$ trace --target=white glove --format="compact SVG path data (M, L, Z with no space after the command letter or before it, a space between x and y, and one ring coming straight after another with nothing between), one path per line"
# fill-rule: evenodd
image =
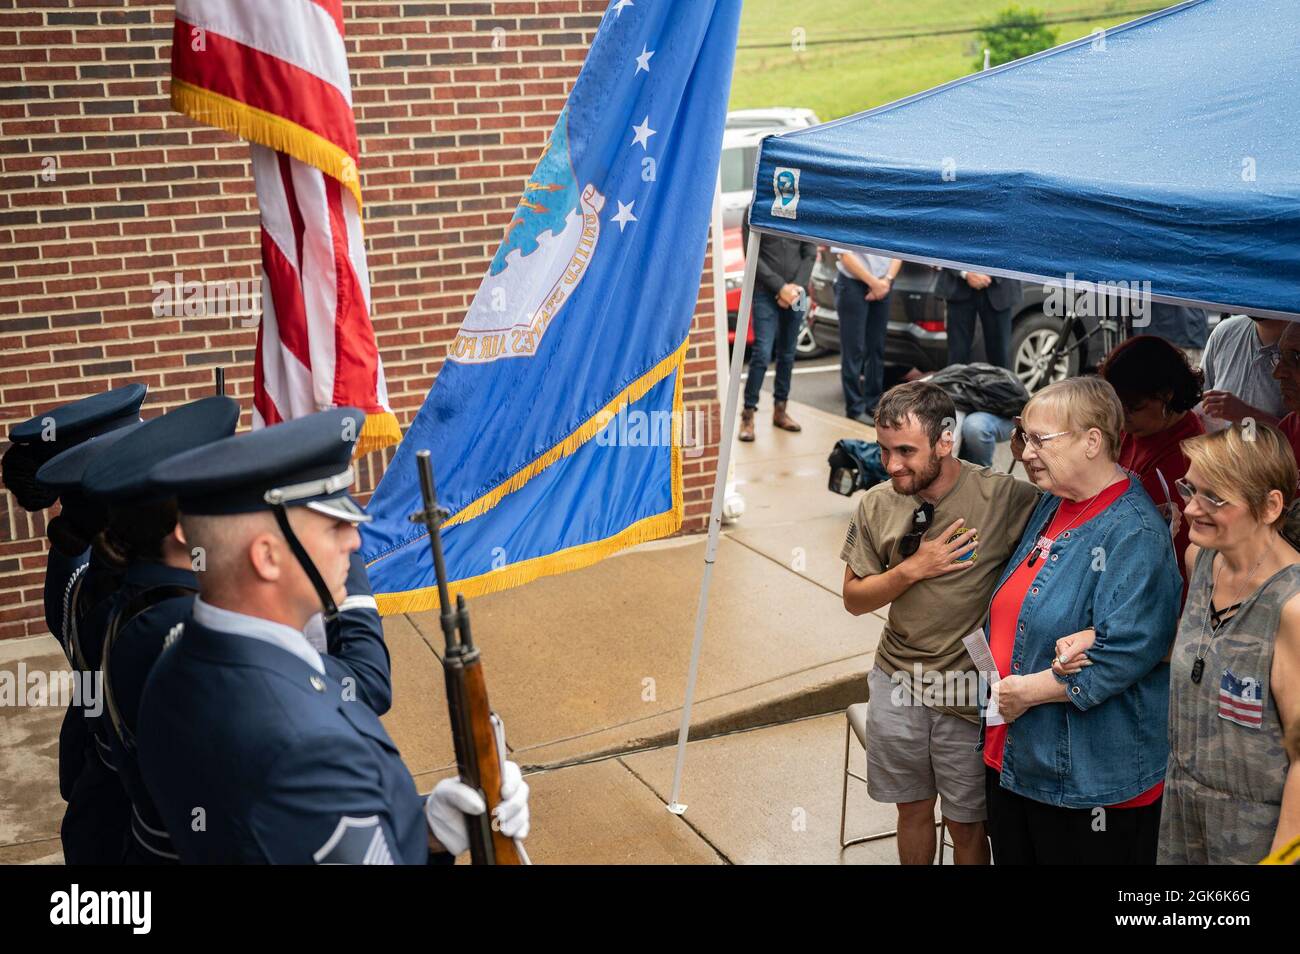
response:
M456 778L447 778L437 784L425 803L425 816L434 836L452 855L459 855L469 848L468 826L464 815L482 815L487 807L478 792ZM529 832L530 816L528 805L529 787L523 780L521 771L516 763L507 760L504 764L501 793L502 800L495 810L494 827L510 838L525 838Z

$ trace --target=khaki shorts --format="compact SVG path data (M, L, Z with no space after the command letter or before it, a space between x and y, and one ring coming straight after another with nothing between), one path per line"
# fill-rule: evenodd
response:
M868 792L873 801L895 804L927 800L940 796L942 817L961 824L986 820L985 773L982 752L977 750L981 727L956 716L940 712L915 702L909 692L894 693L892 678L877 666L868 675L870 697L866 744ZM893 700L900 695L908 704L896 705Z

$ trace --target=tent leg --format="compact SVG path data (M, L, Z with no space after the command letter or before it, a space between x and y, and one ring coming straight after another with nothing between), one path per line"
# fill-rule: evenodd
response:
M678 738L672 790L668 810L680 816L688 807L680 803L681 785L708 603L709 590L720 533L727 478L736 427L737 408L740 394L740 378L744 363L745 344L748 334L760 235L751 228L746 249L745 270L731 362L711 508L707 545L682 717Z

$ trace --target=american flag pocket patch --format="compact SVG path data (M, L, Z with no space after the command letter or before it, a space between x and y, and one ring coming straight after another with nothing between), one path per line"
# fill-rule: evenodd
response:
M1239 678L1229 670L1225 669L1222 677L1219 698L1219 717L1245 727L1259 729L1262 724L1263 703L1261 697L1261 687L1259 681L1251 677Z

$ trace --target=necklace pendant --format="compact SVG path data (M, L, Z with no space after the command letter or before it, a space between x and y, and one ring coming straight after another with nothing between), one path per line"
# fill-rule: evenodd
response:
M1202 680L1205 666L1204 658L1197 658L1194 662L1191 672L1191 679L1193 683L1200 684Z

